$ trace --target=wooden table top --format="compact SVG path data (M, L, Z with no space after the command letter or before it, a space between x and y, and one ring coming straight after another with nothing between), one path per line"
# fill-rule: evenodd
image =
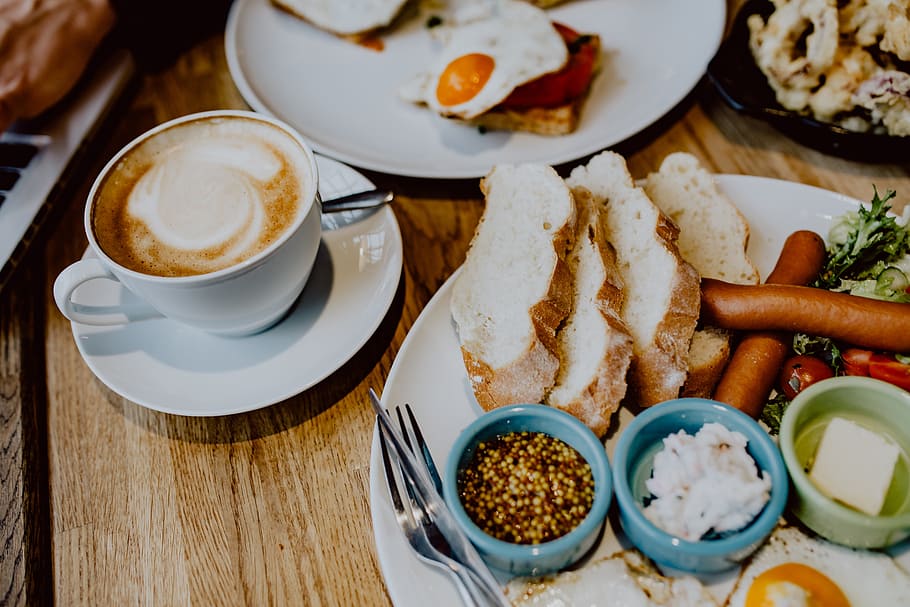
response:
M476 182L424 181L367 174L402 193L394 207L404 242L404 272L397 299L376 334L353 359L315 387L276 405L246 414L214 418L188 418L153 412L118 396L96 379L79 354L69 324L56 309L51 294L54 277L85 250L81 217L89 184L106 159L131 138L165 120L199 110L247 107L230 78L220 35L199 44L164 73L147 76L49 233L31 252L0 300L0 525L4 545L0 554L0 603L18 605L56 602L62 605L183 604L220 605L248 604L389 605L375 550L368 502L369 457L374 421L367 398L368 387L381 388L405 336L432 295L462 261L483 207ZM656 169L666 153L683 150L692 153L714 172L774 177L818 186L867 200L873 187L898 191L898 211L910 193L910 165L854 163L805 148L758 121L739 115L723 104L711 88L703 84L647 137L622 147L634 176Z

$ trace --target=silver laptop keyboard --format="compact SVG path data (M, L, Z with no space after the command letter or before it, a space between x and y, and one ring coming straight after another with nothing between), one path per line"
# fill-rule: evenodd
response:
M0 142L0 205L5 200L7 195L19 179L20 175L39 151L39 147L30 143L18 142Z
M93 134L97 132L102 121L126 88L134 72L133 62L126 51L111 53L80 89L79 94L49 119L28 123L18 123L5 132L0 132L0 291L5 286L15 268L25 255L27 248L35 238L55 199L63 189L68 175L76 166L75 160L84 156Z

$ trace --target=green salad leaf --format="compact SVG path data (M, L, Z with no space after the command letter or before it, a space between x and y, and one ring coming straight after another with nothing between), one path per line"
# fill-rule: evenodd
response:
M874 187L874 195L869 208L861 206L855 211L840 216L829 232L826 263L813 286L830 290L841 290L843 280L853 281L876 280L880 274L895 262L910 254L910 230L887 212L892 208L888 203L897 194L891 189L882 198Z
M784 394L777 394L766 403L762 411L760 419L768 428L769 434L776 436L779 432L782 418L785 411L790 402Z
M796 354L805 354L815 356L823 360L838 374L842 368L842 361L840 349L836 343L831 339L826 337L812 336L800 333L796 333L793 337L793 349Z

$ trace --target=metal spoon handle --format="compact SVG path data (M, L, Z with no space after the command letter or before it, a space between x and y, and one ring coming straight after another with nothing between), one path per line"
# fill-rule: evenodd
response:
M391 191L382 189L375 189L347 195L322 201L322 212L325 213L374 208L389 203L393 200L394 195Z

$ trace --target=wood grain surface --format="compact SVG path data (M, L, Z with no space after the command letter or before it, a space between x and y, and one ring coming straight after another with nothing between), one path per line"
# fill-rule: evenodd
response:
M374 425L366 390L380 390L402 341L427 301L462 261L483 207L476 182L412 180L368 173L376 181L395 187L402 194L394 206L404 241L404 273L396 300L379 330L351 361L313 388L280 404L247 414L215 418L187 418L153 412L117 396L96 379L79 355L69 324L58 312L51 297L52 280L87 247L81 220L87 188L105 160L131 138L157 123L190 112L220 108L247 108L229 76L221 36L200 43L165 72L145 77L126 111L119 118L62 211L3 294L0 304L0 507L0 604L124 605L389 605L374 547L368 500L369 450ZM849 162L802 147L764 124L731 111L704 82L670 116L621 148L635 177L656 169L666 153L682 150L693 153L713 172L774 177L810 184L868 200L874 186L898 190L898 211L910 195L909 166Z

